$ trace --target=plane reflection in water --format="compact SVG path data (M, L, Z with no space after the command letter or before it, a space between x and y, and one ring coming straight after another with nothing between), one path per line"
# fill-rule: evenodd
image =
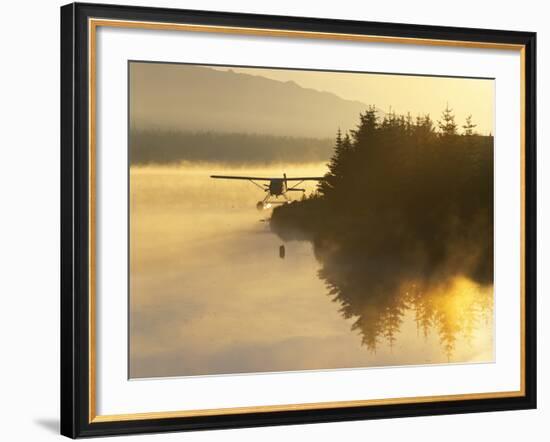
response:
M245 180L250 182L266 193L266 197L255 205L258 210L268 209L271 208L273 204L284 204L291 201L287 195L288 192L300 192L305 193L306 189L297 187L305 181L318 181L323 180L323 177L299 177L287 178L286 173L284 173L282 178L271 178L265 177L243 176L211 175L211 178L217 179L238 180ZM276 199L280 196L285 199L282 201ZM288 181L292 182L292 185L289 187ZM258 181L262 182L262 185L256 182ZM269 184L263 184L263 182L269 182Z
M319 245L308 240L281 240L251 207L258 200L248 181L235 181L230 184L208 177L220 165L199 165L131 167L130 204L130 374L132 378L328 369L438 363L487 362L493 360L492 285L481 286L457 275L426 283L419 278L403 277L397 268L386 266L396 286L375 287L368 283L369 275L364 266L346 265L351 251L335 243ZM219 172L229 175L264 177L277 177L281 166L251 167L241 168L235 167ZM326 164L292 165L293 175L303 177L324 176ZM300 185L308 194L315 191L316 181L307 181ZM285 245L285 259L280 259L280 245ZM369 267L376 272L376 262Z

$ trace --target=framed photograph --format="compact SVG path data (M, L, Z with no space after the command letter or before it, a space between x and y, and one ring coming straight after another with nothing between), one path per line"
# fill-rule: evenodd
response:
M73 437L306 423L536 408L536 320L535 33L89 4L72 4L61 9L61 433Z

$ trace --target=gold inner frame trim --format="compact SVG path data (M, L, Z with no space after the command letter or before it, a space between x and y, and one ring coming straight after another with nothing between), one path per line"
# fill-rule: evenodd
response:
M525 396L525 125L525 46L520 44L508 44L498 43L383 36L316 32L222 26L133 21L89 18L88 22L89 50L88 56L89 76L89 172L89 313L89 406L88 421L92 423L154 419L242 414L264 412L271 412L385 405L424 403L431 402L508 398ZM96 32L99 26L107 27L198 32L275 37L317 39L395 44L490 49L518 51L520 55L520 157L521 179L520 187L521 205L520 276L521 280L520 295L520 389L516 391L492 392L361 400L258 406L210 409L170 411L104 415L96 415L96 286L95 282L96 268L96 103Z

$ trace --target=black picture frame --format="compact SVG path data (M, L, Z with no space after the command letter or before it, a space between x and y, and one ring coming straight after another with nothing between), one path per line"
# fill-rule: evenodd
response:
M61 271L61 434L72 438L93 436L294 424L463 413L536 408L536 93L536 33L523 32L309 18L157 8L72 3L61 8ZM282 30L381 36L521 45L524 49L524 167L524 323L524 396L506 397L331 408L190 417L175 417L97 422L90 421L90 363L89 342L90 324L89 283L90 247L88 233L90 222L89 204L90 192L88 176L89 168L89 86L88 82L89 44L88 18L108 19Z

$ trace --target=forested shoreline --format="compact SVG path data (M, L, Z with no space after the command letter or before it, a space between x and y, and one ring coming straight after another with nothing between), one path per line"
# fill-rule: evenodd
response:
M437 124L427 115L413 118L409 115L387 114L382 120L378 119L373 106L360 116L357 129L344 134L338 132L328 172L315 194L302 200L275 208L271 220L271 229L283 239L309 239L322 266L320 273L334 299L341 303L343 316L356 318L355 327L361 331L364 342L373 349L383 336L391 340L409 303L404 292L426 293L445 284L449 285L458 278L464 278L481 287L491 287L493 278L493 137L477 135L471 117L459 128L450 109L446 108ZM425 318L430 324L436 325L448 351L452 352L453 330L465 328L446 320L442 308L436 308ZM417 316L428 313L420 311L417 303L415 309Z

